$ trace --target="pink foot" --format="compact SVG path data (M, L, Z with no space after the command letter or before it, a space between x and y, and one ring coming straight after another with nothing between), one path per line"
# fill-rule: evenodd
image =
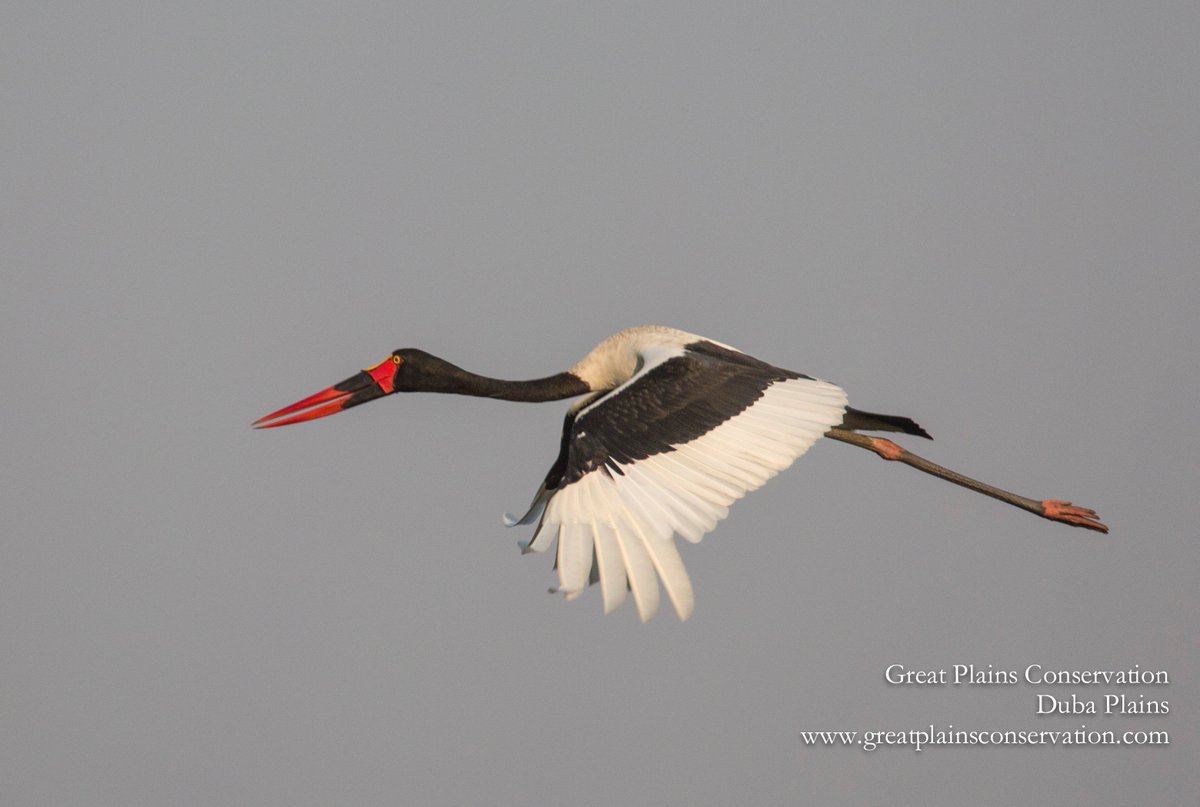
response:
M1045 500L1041 503L1043 510L1042 516L1048 519L1059 521L1070 525L1098 531L1104 533L1108 533L1108 527L1099 521L1096 512L1090 509L1073 506L1070 502L1058 500Z

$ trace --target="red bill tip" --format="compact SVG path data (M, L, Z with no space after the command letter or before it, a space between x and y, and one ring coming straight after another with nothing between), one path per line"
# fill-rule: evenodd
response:
M330 415L342 410L344 403L353 393L340 390L335 387L331 387L261 418L252 424L255 429L272 428L297 423ZM298 412L295 416L278 421L274 419Z

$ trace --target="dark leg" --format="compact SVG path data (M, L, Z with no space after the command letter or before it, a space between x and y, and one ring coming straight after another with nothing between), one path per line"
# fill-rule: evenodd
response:
M978 481L943 467L910 452L887 439L870 437L840 428L835 428L826 433L826 437L872 451L884 459L901 462L924 472L1010 504L1047 519L1106 533L1109 529L1098 520L1097 514L1090 509L1074 506L1069 502L1057 500L1036 500L1017 495Z

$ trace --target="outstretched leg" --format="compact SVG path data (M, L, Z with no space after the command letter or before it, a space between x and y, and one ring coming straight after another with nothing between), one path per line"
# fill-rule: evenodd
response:
M887 439L870 437L840 428L833 428L824 436L872 451L885 460L898 461L929 474L994 498L1045 518L1075 526L1107 533L1109 528L1100 522L1096 513L1090 509L1074 506L1069 502L1057 500L1036 500L1017 495L968 477L943 467L910 452Z

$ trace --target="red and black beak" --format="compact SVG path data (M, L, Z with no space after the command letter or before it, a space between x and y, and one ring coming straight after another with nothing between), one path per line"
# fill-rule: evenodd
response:
M255 429L272 428L324 417L395 392L395 375L402 362L401 356L393 355L383 362L365 370L335 385L257 420L252 424Z

